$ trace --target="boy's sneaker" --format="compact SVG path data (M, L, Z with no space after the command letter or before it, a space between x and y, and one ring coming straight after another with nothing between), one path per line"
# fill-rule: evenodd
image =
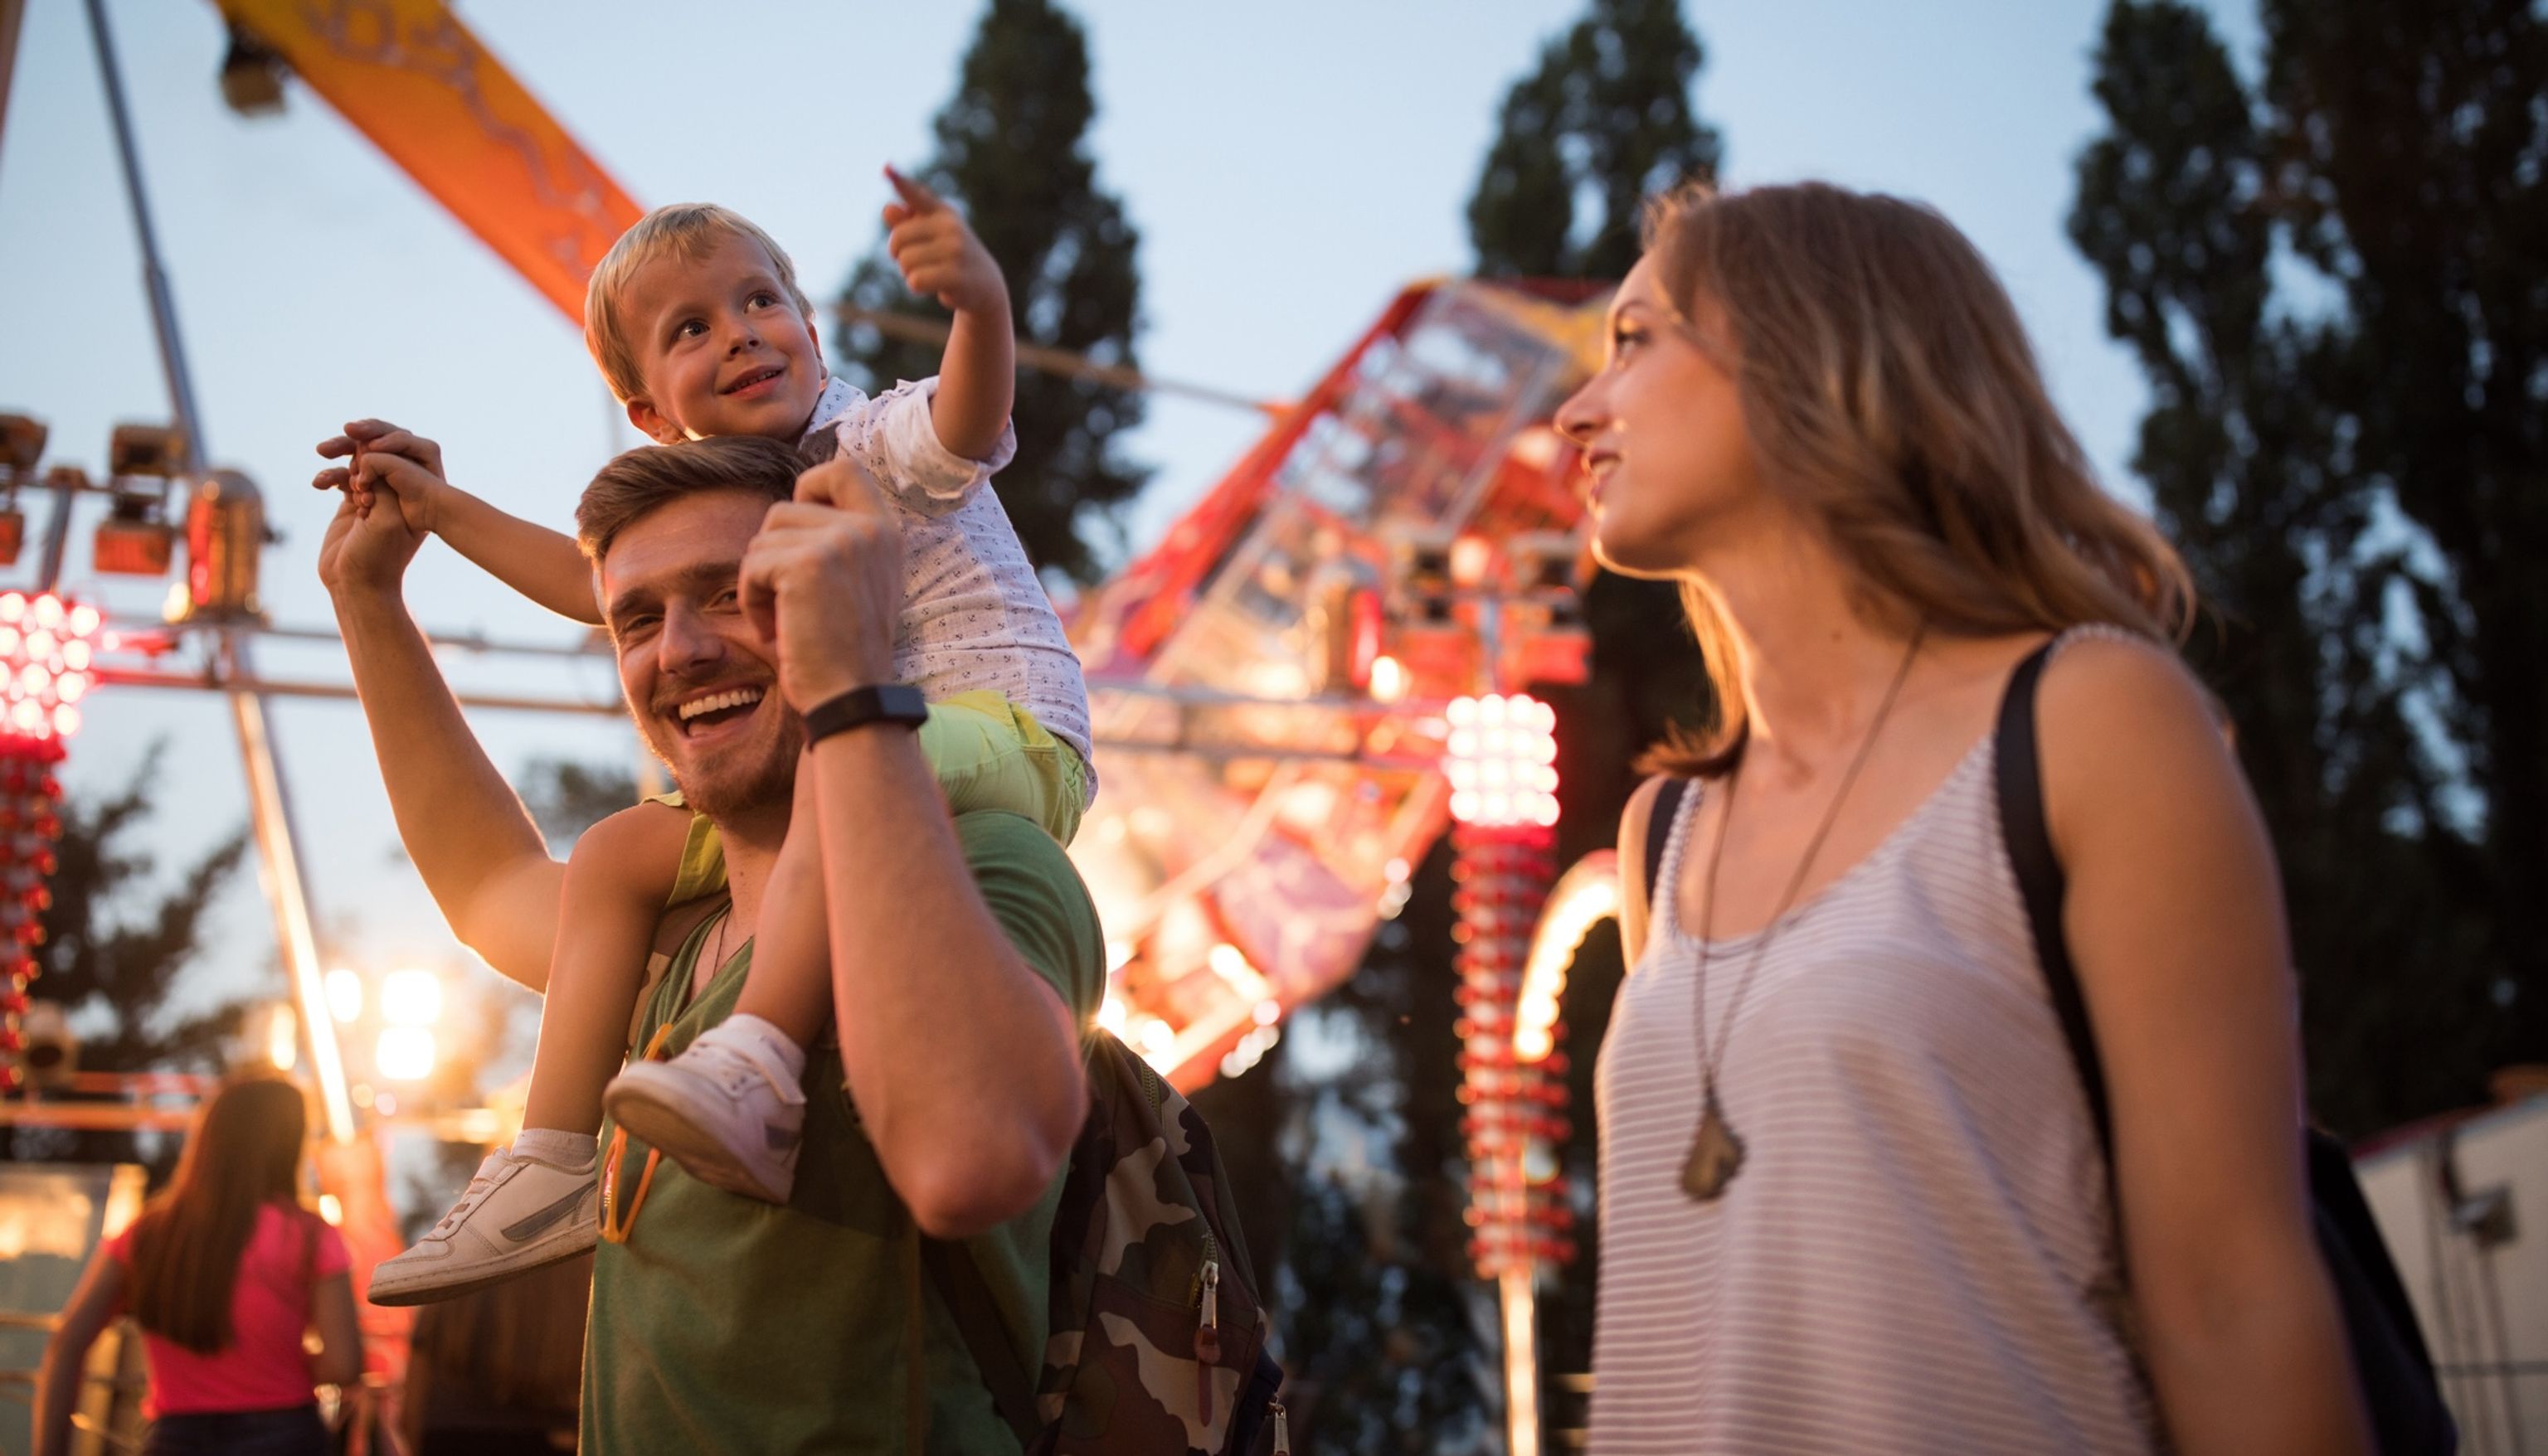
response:
M369 1302L383 1306L406 1306L452 1298L592 1249L598 1238L597 1166L562 1167L502 1148L486 1157L458 1203L412 1248L376 1266L368 1291Z
M605 1088L604 1107L621 1128L680 1163L692 1176L726 1191L779 1205L788 1199L801 1138L805 1100L796 1076L762 1039L728 1023L703 1031L682 1054L665 1061L640 1061L630 1065Z

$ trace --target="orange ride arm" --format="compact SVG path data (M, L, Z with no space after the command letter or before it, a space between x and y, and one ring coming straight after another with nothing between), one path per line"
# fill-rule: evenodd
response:
M440 0L215 0L227 18L282 55L304 81L573 320L582 323L586 279L608 247L640 215L640 209Z

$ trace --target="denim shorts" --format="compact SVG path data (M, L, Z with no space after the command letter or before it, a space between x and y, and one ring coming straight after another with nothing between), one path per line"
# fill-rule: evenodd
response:
M143 1448L145 1456L326 1456L330 1449L328 1435L314 1404L276 1410L162 1414L151 1426Z

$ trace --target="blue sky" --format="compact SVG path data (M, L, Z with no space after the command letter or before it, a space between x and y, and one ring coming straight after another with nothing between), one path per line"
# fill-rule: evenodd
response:
M144 162L214 461L248 472L287 539L265 555L264 601L278 624L328 623L313 564L327 503L307 491L314 441L353 414L382 413L442 439L453 478L524 514L564 524L581 484L628 435L571 326L329 110L296 86L284 117L246 122L223 109L214 82L223 37L211 3L110 0ZM1302 0L1276 9L1082 0L1099 107L1093 153L1142 234L1144 364L1156 373L1265 398L1286 398L1317 376L1403 282L1466 266L1465 206L1503 92L1583 0ZM2062 235L2074 156L2102 121L2086 89L2103 0L1691 1L1686 11L1707 51L1696 104L1723 136L1729 184L1815 177L1923 198L1966 229L2000 271L2033 332L2056 395L2110 483L2136 497L2125 467L2145 395L2138 370L2103 334L2101 289ZM712 198L752 215L786 245L818 298L836 289L875 236L882 162L919 160L978 13L973 6L789 2L707 9L661 0L479 1L462 15L641 204ZM0 403L51 422L51 459L99 467L113 422L168 417L98 77L78 0L32 0L0 140ZM293 700L274 706L322 943L344 963L468 965L402 859L357 709ZM244 823L245 802L228 711L209 694L124 689L95 698L64 774L74 795L121 783L151 742L169 741L152 850L178 864ZM1161 398L1133 447L1158 471L1129 521L1138 547L1211 485L1257 431L1250 416ZM427 626L564 643L575 633L435 546L410 577L410 600ZM474 720L500 768L543 756L629 762L634 735L604 719L483 713ZM223 906L204 996L273 973L273 934L252 876ZM454 677L489 688L610 695L607 668L549 662L460 665ZM88 575L83 518L68 585L126 618L155 615L159 585ZM276 675L342 678L332 647L266 647ZM2242 54L2255 46L2252 4L2228 0L2218 21Z

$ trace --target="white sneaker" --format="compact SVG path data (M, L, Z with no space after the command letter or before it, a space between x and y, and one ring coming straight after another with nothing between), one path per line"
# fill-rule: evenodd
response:
M452 1298L590 1250L598 1240L597 1166L578 1170L561 1167L501 1148L485 1158L461 1199L412 1248L376 1266L368 1291L369 1302L383 1306L406 1306Z
M723 1024L703 1032L682 1054L667 1061L640 1061L629 1066L605 1088L604 1107L620 1127L681 1164L690 1175L728 1192L782 1205L789 1197L801 1138L805 1098L797 1081L755 1037Z

